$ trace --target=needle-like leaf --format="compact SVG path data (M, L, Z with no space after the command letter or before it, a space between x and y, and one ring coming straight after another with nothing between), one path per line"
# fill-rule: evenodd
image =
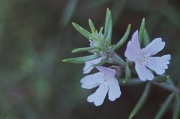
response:
M173 112L173 119L179 119L180 109L180 95L176 94L175 95L174 107Z
M167 108L172 100L174 96L174 93L171 93L166 99L162 105L160 109L156 115L154 119L160 119L164 113L167 109Z
M142 43L142 39L144 34L145 24L145 18L143 18L141 24L139 32L139 39L140 45Z
M137 114L144 104L148 96L150 91L150 86L151 88L150 83L147 83L147 84L143 93L141 97L136 105L132 111L129 117L129 119L133 119L131 118L133 117Z
M88 51L95 49L95 47L86 47L82 48L77 48L72 51L72 53L75 53Z
M113 50L115 50L122 46L124 44L128 37L131 29L131 24L129 24L127 29L124 35L120 40L112 49Z
M91 33L86 30L79 25L73 22L72 23L76 30L89 40L90 40L92 36Z
M99 55L91 55L82 57L72 58L64 59L63 62L71 63L75 63L80 64L81 63L85 63L86 61L93 60L99 57Z

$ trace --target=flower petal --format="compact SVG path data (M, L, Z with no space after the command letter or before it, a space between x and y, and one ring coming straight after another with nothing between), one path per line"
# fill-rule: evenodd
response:
M157 57L151 57L150 56L151 60L148 64L146 64L148 68L152 69L153 70L158 74L162 74L165 73L165 69L169 68L168 67L167 64L169 64L169 60L171 59L171 55L163 55L165 56Z
M152 55L156 54L164 48L165 44L166 43L162 41L162 38L158 38L154 39L150 44L148 44L145 48L141 49L148 53L150 53L150 55Z
M81 87L87 89L91 89L98 86L101 82L103 79L104 74L100 72L90 75L86 76L83 78L82 78L80 82L82 83Z
M93 68L94 68L91 64L86 62L84 68L83 69L83 73L86 74L90 73Z
M95 43L91 40L89 40L91 48L92 47L96 46L95 45Z
M133 34L132 39L132 40L128 42L126 52L125 50L125 55L128 59L132 61L136 61L136 57L137 58L140 51L140 46L138 38L138 31L137 31Z
M97 69L101 72L107 75L114 77L116 73L116 70L109 68L108 68L101 66L96 66Z
M101 63L102 57L98 58L97 59L85 62L85 65L83 69L83 73L86 74L90 72L94 67L93 65L98 64L100 61Z
M109 93L108 91L109 100L114 101L115 99L120 97L121 93L119 84L117 79L115 78L113 78L112 81L109 82Z
M135 68L139 77L142 81L148 80L152 80L154 77L154 76L150 71L150 70L145 67L145 66L137 62L135 64Z
M104 84L100 85L98 89L97 89L95 93L94 93L89 96L88 95L87 101L90 102L95 102L93 103L97 106L100 106L103 102L108 91L108 86L106 85L102 85Z

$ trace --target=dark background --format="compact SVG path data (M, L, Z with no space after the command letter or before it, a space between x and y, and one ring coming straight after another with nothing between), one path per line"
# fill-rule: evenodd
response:
M71 21L75 22L89 30L88 23L88 19L91 18L97 29L104 25L106 8L110 8L112 12L113 22L113 42L116 43L123 35L129 23L132 24L131 36L133 32L139 28L142 18L146 18L146 27L152 40L157 37L162 37L166 44L166 48L159 54L172 54L172 59L167 72L177 84L178 83L180 71L180 12L180 0L0 0L0 119L127 119L130 113L144 90L145 84L130 86L121 86L122 93L122 97L113 102L106 99L102 106L97 107L86 101L87 96L96 90L85 90L80 87L80 79L83 77L82 70L83 65L70 64L61 62L66 58L87 55L88 53L71 54L71 50L75 48L88 46L89 42L73 28ZM156 86L152 86L151 92L147 102L134 119L153 119L161 104L166 98L170 92ZM170 107L162 119L171 119L172 112ZM126 46L125 44L121 49L116 51L123 56Z

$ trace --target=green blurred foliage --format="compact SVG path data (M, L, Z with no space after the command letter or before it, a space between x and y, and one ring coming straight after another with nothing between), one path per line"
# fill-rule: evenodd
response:
M122 94L121 98L113 102L106 100L102 106L96 107L86 101L87 96L93 92L85 90L80 87L80 79L83 77L82 70L83 65L79 65L62 63L63 59L76 56L81 56L85 55L81 53L74 55L70 54L72 49L89 45L88 41L75 30L71 24L72 21L75 22L88 29L88 19L91 18L97 28L104 26L105 13L107 6L112 11L113 23L113 43L117 42L123 35L129 23L132 23L132 33L139 28L142 18L146 18L146 28L150 35L151 39L158 37L162 37L166 44L165 50L160 53L165 54L169 53L172 54L172 58L168 73L172 77L176 84L179 80L180 69L179 65L180 59L180 49L179 45L180 33L180 0L0 0L0 96L0 119L120 119L127 119L131 111L137 102L143 91L145 84L135 85L137 86L121 86ZM169 93L162 89L154 86L152 88L148 101L139 113L134 119L152 119L158 110L160 105L168 95ZM163 118L166 119L171 119L172 111L167 111ZM123 56L125 45L118 52Z

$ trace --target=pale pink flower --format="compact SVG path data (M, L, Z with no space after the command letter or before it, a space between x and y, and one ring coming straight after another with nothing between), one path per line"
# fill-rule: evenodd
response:
M103 56L101 57L100 57L94 60L88 61L85 62L85 65L83 69L83 73L86 74L91 72L91 70L96 66L93 66L99 63L104 59L106 58ZM91 40L89 40L91 48L92 47L96 46L95 45L95 43ZM95 52L94 54L96 54Z
M116 71L113 69L108 68L101 66L97 66L96 68L100 71L97 73L86 76L85 77L81 79L82 87L82 88L89 89L95 88L95 87L99 86L99 88L94 93L89 96L88 95L87 101L90 102L95 102L93 103L97 106L100 106L103 102L105 98L107 93L108 93L109 100L114 101L115 99L120 97L121 93L118 81L115 77Z
M167 64L171 63L168 61L171 59L171 55L166 55L159 57L153 57L151 56L156 54L164 48L165 44L165 42L163 42L161 38L157 38L153 40L150 44L145 47L146 48L141 49L140 46L138 38L138 31L137 31L133 34L132 39L132 40L128 42L127 48L125 52L125 56L126 56L128 60L136 62L135 63L135 68L139 77L142 81L148 80L152 80L154 77L154 76L150 70L150 69L154 71L158 74L160 75L166 72L164 70L168 68Z
M88 61L87 62L86 60L85 65L83 69L83 73L85 74L90 73L90 71L96 66L93 66L101 62L104 58L105 57L101 57L94 60Z

